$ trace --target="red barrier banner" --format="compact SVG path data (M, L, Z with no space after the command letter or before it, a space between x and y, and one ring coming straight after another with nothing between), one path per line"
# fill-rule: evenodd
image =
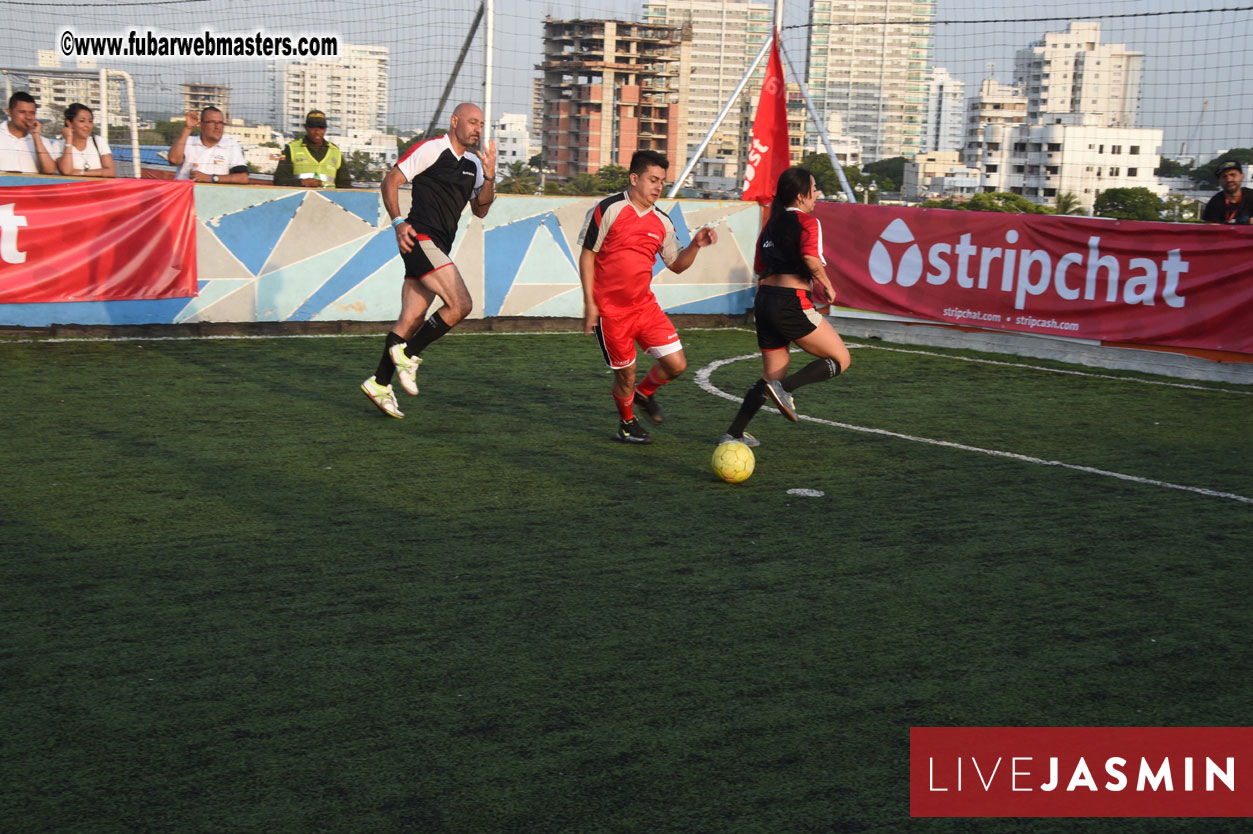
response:
M1099 340L1253 353L1253 227L1199 225L829 203L819 203L814 212L823 225L826 258L841 306L970 326Z
M196 224L192 182L123 179L0 188L0 304L20 303L160 299L196 296Z
M1253 817L1253 728L1177 727L1036 727L915 727L910 729L910 815L916 817Z

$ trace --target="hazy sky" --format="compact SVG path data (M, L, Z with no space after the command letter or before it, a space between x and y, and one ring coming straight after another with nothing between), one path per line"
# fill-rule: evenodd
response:
M1232 146L1253 146L1253 65L1247 47L1253 30L1253 2L1198 3L1175 0L1066 0L1045 4L1035 0L938 0L934 64L945 67L974 90L992 62L997 79L1010 82L1015 51L1050 31L1063 31L1070 19L1100 19L1104 42L1118 42L1147 53L1141 126L1163 128L1166 138L1164 152L1176 153L1180 143L1195 133L1194 145L1208 155ZM154 4L51 5L0 0L9 23L0 39L0 65L29 67L35 63L35 50L56 48L58 31L67 25L84 34L123 34L132 27L173 34L215 33L334 34L351 43L385 44L391 49L391 123L403 127L426 126L477 5L476 0L431 0L387 4L371 0L295 0L280 6L247 0L159 0ZM495 112L530 112L531 80L541 55L541 33L544 16L641 18L644 0L497 0ZM273 72L258 60L128 63L108 62L134 74L141 112L173 112L182 80L232 84L236 115L256 120L269 118ZM453 98L482 100L482 38L472 49ZM785 43L799 70L803 64L806 28L785 29ZM805 25L809 0L787 0L785 24ZM1244 6L1243 12L1203 12L1219 7ZM1199 130L1195 127L1205 101L1211 102Z

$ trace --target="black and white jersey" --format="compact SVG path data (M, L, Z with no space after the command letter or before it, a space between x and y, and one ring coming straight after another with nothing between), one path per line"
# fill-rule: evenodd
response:
M459 157L453 150L450 139L445 135L413 145L395 165L412 185L412 204L407 221L419 235L427 236L445 253L450 253L461 213L469 200L476 195L485 182L479 158L470 151Z

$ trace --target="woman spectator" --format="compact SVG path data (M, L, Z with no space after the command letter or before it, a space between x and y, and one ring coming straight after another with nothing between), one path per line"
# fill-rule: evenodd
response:
M63 139L54 149L58 170L62 175L112 178L117 176L110 147L104 138L94 136L94 118L92 109L80 103L74 103L67 108L64 115L65 125L62 130Z

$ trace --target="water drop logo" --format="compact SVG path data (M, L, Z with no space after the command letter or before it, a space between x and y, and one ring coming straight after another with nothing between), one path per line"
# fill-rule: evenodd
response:
M921 277L923 269L923 259L920 247L915 243L913 234L902 219L897 218L888 225L874 244L868 263L870 275L875 282L882 285L890 284L894 279L899 286L908 287L915 285ZM894 244L893 249L899 250L903 244L910 244L900 258L899 264L894 264L890 249L887 244Z

